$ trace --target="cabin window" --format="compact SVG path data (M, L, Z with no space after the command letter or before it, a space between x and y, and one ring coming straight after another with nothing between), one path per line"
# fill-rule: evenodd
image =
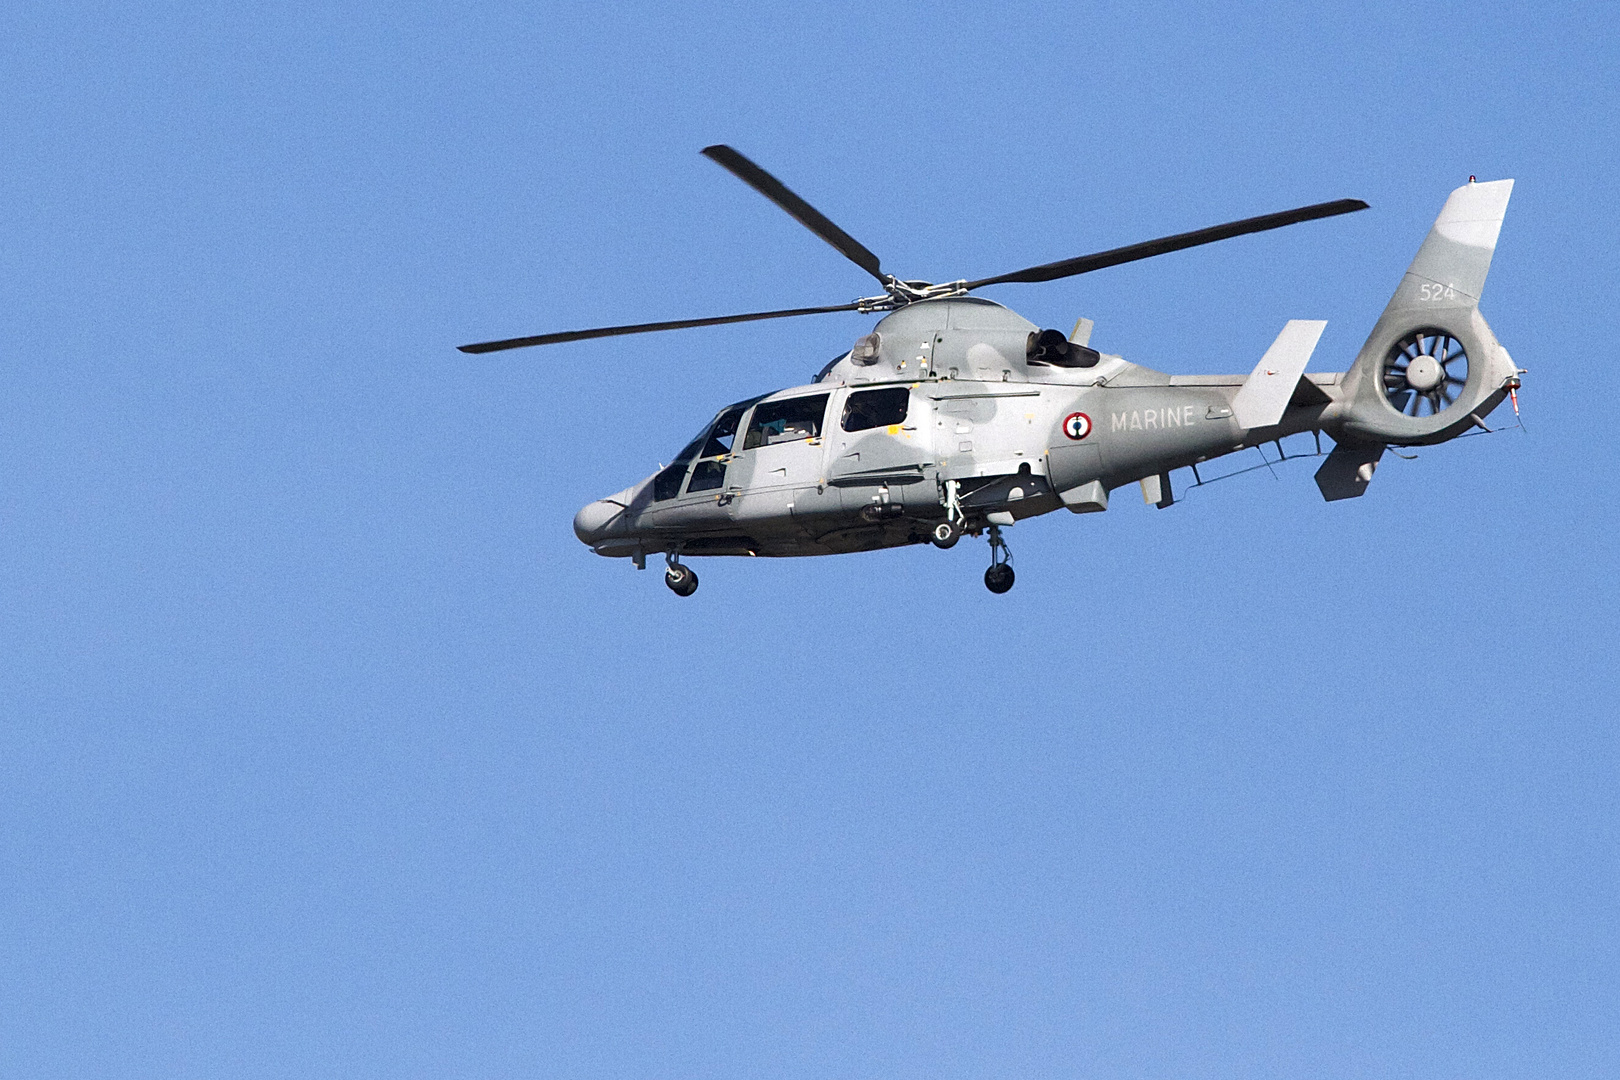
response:
M892 387L880 389L857 391L850 394L843 411L842 427L847 433L900 424L906 419L910 395L909 389L905 387Z
M821 394L761 404L756 407L744 443L744 450L781 443L819 437L829 395Z

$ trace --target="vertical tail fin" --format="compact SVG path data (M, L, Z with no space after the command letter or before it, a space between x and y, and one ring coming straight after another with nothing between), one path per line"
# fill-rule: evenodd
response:
M1513 180L1470 183L1452 192L1343 382L1348 405L1341 425L1344 434L1356 442L1417 444L1443 441L1459 434L1505 399L1507 382L1517 371L1477 309L1513 186Z
M1326 325L1326 321L1306 320L1290 320L1237 393L1231 404L1238 426L1251 429L1273 425L1280 421Z
M1424 310L1434 307L1476 307L1481 296L1514 183L1509 179L1484 183L1470 183L1453 191L1411 264L1387 311L1400 307Z

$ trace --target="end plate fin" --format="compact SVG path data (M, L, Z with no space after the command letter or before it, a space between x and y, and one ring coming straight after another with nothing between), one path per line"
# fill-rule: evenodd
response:
M1249 429L1271 426L1279 422L1300 381L1306 366L1326 325L1324 320L1290 320L1232 400L1234 416L1240 426Z

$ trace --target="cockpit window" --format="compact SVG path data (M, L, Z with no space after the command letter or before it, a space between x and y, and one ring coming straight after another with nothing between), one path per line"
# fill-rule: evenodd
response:
M678 493L688 467L703 443L704 435L700 434L697 438L683 448L672 463L657 474L654 480L653 489L654 501L662 501L672 498Z
M730 453L739 422L751 402L745 402L730 407L720 415L708 433L703 450L699 456L705 458L718 457Z
M700 459L687 488L689 492L723 487L725 468L723 461L710 460L729 455L741 417L765 394L728 407L679 453L675 459L654 478L653 491L654 501L664 501L675 497L680 491L681 485L694 458Z
M694 468L687 489L689 493L718 489L725 485L726 465L722 459L706 459L698 462Z
M729 408L720 415L707 433L702 452L687 487L688 493L717 489L724 486L726 470L724 457L730 453L740 420L752 402L744 402Z
M747 450L762 446L819 437L829 395L822 394L795 398L758 405L748 428L743 449Z
M910 393L906 386L851 392L844 407L841 425L846 432L853 432L903 423L907 415Z

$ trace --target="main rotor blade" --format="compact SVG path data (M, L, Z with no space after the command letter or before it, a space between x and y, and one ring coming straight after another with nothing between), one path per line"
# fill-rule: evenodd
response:
M1237 221L1030 268L966 283L968 291L999 283L1031 283L1055 280L1125 263L1252 233L1269 230L1293 224L1368 209L1368 204L1360 200L1345 199Z
M732 147L725 145L712 145L701 152L783 209L798 221L880 282L886 284L879 258L774 177Z
M816 314L858 310L859 303L848 303L843 305L791 309L688 320L681 320L617 326L555 333L471 344L457 347L464 353L479 354L532 346L553 344L598 338L737 323Z

